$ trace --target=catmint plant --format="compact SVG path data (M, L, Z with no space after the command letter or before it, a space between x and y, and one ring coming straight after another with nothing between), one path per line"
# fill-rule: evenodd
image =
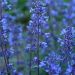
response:
M8 64L9 66L9 59L8 52L9 54L8 48L9 50L8 45L7 32L7 21L5 17L3 15L3 9L2 2L4 1L0 1L0 39L1 39L0 43L0 47L3 54L4 61L5 65L5 71L4 69L5 72L4 73L8 75L10 75L10 70Z
M46 58L40 62L40 67L44 69L48 74L49 75L59 75L60 71L61 73L61 68L59 64L57 63L60 63L61 59L61 56L56 53L53 51L49 53L48 56L44 57Z
M72 59L73 45L73 41L72 28L72 14L71 16L72 12L72 9L71 11L72 6L71 3L73 2L70 2L70 5L69 3L67 12L66 16L65 14L67 23L66 26L64 33L63 31L64 35L64 38L63 47L62 51L63 49L62 53L63 55L62 59L63 57L62 61L66 63L65 64L61 64L65 66L65 69L62 69L61 74L65 74L65 72L69 75L71 74L72 68L72 63L73 65L72 60L74 59ZM61 67L62 67L62 66L61 65Z
M36 64L37 62L37 66L38 70L37 68L38 71L38 75L39 75L39 62L40 58L39 60L40 53L39 55L41 49L44 50L46 50L47 46L47 45L46 41L44 41L46 34L44 33L47 33L48 28L49 30L48 22L47 24L48 18L46 12L46 6L44 2L39 0L35 0L37 1L33 0L32 3L32 7L30 11L31 13L31 20L29 21L29 25L27 27L27 31L28 35L29 35L27 39L28 45L26 47L27 51L28 50L30 54L30 69L31 67L31 53L32 51L36 52L37 55L36 56L37 60L36 58L37 61ZM31 71L30 74L31 75Z

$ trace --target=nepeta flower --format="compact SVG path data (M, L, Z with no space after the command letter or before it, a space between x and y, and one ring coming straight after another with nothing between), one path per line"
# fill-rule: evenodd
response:
M72 27L70 26L69 25L66 29L65 38L64 42L65 50L70 51L72 50Z
M39 66L45 69L46 73L47 71L49 75L52 74L52 75L57 74L59 74L61 72L61 68L59 64L58 64L61 60L61 56L55 53L56 52L53 52L49 53L49 55L45 57L46 58L42 61L41 61Z
M27 34L28 32L27 43L28 43L26 47L26 50L27 48L31 55L31 51L36 51L37 53L38 62L37 60L38 66L38 75L39 75L39 52L41 47L44 51L45 48L45 51L47 47L47 43L41 39L44 39L45 32L49 29L49 27L47 23L48 19L49 18L45 15L47 15L46 12L46 7L45 3L42 2L44 1L37 0L32 2L32 7L30 11L31 13L31 20L29 21L29 25L27 27Z

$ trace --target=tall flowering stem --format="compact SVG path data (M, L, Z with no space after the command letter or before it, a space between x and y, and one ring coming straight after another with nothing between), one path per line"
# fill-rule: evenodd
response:
M65 31L66 31L64 38L65 38L64 41L64 45L65 49L64 47L65 51L72 51L72 24L71 26L72 19L71 21L72 17L71 16L72 10L69 10L71 9L71 5L69 9L68 12L68 14L66 18L67 18L68 23L67 23Z
M72 27L71 26L67 26L66 29L65 37L63 38L65 38L64 43L64 50L67 51L72 51Z
M39 52L40 54L40 49L45 50L46 50L47 44L44 39L45 39L45 33L47 32L48 28L48 23L47 25L48 18L46 12L46 5L43 1L37 0L33 0L32 3L32 7L30 11L31 13L31 19L28 26L27 25L28 33L29 37L27 38L30 40L26 41L30 44L27 45L27 48L31 54L31 50L32 51L36 52L36 60L35 58L37 66L38 74L39 75L39 65L40 57L38 56L40 56Z
M68 22L67 23L65 31L67 32L65 32L64 41L64 49L67 54L65 55L67 55L71 54L72 50L72 39L73 39L72 35L73 37L72 32L72 14L71 16L72 12L72 0L71 2L68 9L66 18Z
M7 45L8 45L7 35L5 34L7 34L7 30L5 24L4 26L5 20L4 19L6 18L3 17L2 10L2 1L0 0L0 41L1 39L0 45L3 55L6 68L5 73L5 74L10 75L9 64L9 58L8 53L8 49Z
M66 21L68 21L66 27L64 37L64 58L63 56L64 60L63 58L63 64L65 61L66 67L66 72L68 67L68 66L72 64L72 60L71 62L72 58L72 46L73 40L72 42L73 38L72 35L73 37L72 32L72 14L71 16L72 12L72 0L68 8L66 16ZM63 74L63 71L62 72ZM65 72L64 71L64 73L65 73Z

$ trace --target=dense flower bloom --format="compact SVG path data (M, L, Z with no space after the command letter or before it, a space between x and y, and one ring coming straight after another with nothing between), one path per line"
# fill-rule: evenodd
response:
M48 56L47 55L43 61L41 61L39 66L45 69L45 71L49 73L50 74L54 75L55 74L59 74L61 72L61 68L59 64L58 64L61 60L61 56L55 53L56 52L51 52Z
M39 0L35 0L37 1L33 1L32 4L33 4L31 10L30 9L31 15L31 20L29 21L29 25L27 27L27 32L28 36L27 39L27 43L28 43L26 47L26 51L27 49L31 55L31 53L32 51L37 52L37 57L38 71L38 75L39 75L39 59L40 61L39 56L39 50L44 50L42 51L46 50L47 46L47 43L41 39L44 39L45 33L45 31L46 33L49 28L48 23L47 25L48 18L46 12L46 6L44 2ZM30 69L31 67L31 63L30 64ZM31 62L31 60L29 61Z
M45 73L49 75L75 75L75 25L75 0L25 0L25 2L24 4L24 0L0 0L0 61L0 75L6 75L8 72L8 75L34 75L38 74L37 75ZM29 5L27 4L26 3L29 3ZM20 5L21 3L21 7ZM23 27L25 28L22 28Z

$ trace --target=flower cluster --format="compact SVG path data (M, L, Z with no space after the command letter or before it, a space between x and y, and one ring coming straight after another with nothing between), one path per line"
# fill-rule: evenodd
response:
M25 0L26 3L26 1L30 4L23 3L24 1L24 0L0 0L0 60L3 60L1 61L0 62L0 75L39 75L46 73L49 75L75 75L75 25L74 27L75 21L75 0ZM21 4L21 7L19 6L18 8L18 4L20 4ZM24 22L28 21L28 23L26 23ZM21 3L25 4L23 5ZM29 11L28 9L29 7ZM22 23L23 21L24 23ZM25 14L27 15L24 15ZM2 63L4 64L1 64Z

